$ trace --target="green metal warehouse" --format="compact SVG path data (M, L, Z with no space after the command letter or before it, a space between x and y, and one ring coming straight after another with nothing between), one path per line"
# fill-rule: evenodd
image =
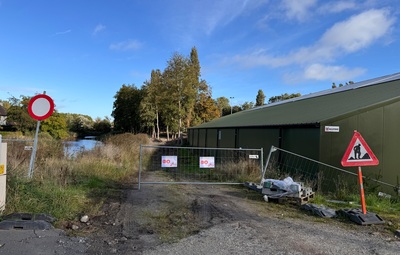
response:
M381 181L395 185L400 172L400 73L397 73L373 79L315 93L284 101L266 105L226 116L192 128L188 129L188 140L190 145L194 147L233 148L263 148L266 155L269 151L272 145L334 166L341 167L341 160L349 144L355 130L361 133L366 142L379 160L379 166L368 167L368 171L382 174Z

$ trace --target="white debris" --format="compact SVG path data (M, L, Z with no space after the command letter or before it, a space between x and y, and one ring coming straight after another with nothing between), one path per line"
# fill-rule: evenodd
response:
M85 215L81 217L80 222L85 223L87 223L89 220L89 216L87 215Z

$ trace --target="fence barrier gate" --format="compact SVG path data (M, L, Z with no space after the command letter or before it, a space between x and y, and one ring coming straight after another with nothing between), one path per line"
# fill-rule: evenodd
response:
M172 146L158 146L140 145L140 154L138 180L138 189L140 189L142 184L238 184L242 184L247 181L260 180L263 168L263 149L221 148L178 147Z

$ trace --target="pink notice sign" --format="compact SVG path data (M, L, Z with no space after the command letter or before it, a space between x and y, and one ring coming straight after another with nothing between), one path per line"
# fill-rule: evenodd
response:
M178 162L177 160L177 156L162 156L161 163L161 167L165 168L166 167L177 167Z
M214 168L215 166L215 162L214 157L200 157L199 164L200 168Z

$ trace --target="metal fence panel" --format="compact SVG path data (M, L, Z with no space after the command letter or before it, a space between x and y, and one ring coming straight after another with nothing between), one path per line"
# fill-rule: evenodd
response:
M188 147L159 146L140 145L140 161L138 181L139 189L141 184L237 184L241 184L252 179L260 180L263 167L263 149L257 149L208 148ZM155 179L153 174L153 179L149 179L150 177L145 175L146 172L157 172L168 177L161 181Z
M263 178L261 179L283 179L289 176L296 182L303 182L308 186L321 193L326 194L343 195L353 193L357 193L359 190L357 174L343 169L320 162L280 148L272 146L270 151L262 174ZM369 188L377 187L380 185L390 189L398 189L398 187L378 180L374 178L364 176L365 184L369 185Z
M4 138L1 140L7 144L7 168L9 169L9 173L11 173L16 176L27 176L27 172L32 152L33 140L25 139L14 139Z

